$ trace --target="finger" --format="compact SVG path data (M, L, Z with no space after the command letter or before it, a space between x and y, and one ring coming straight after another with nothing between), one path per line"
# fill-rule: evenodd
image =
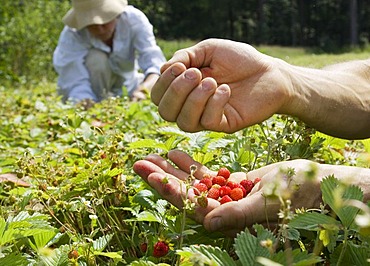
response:
M220 205L218 201L212 199L208 199L208 204L205 208L198 205L196 198L192 189L187 190L186 185L182 181L171 175L166 174L162 173L153 173L148 176L148 181L149 185L155 189L163 198L170 202L175 206L180 209L184 208L184 203L185 199L189 198L191 202L197 203L195 209L193 213L189 214L189 217L193 219L199 223L203 223L204 216Z
M162 168L155 164L147 160L140 160L136 162L135 162L133 166L133 168L134 172L138 174L140 176L146 181L147 181L148 176L153 173L157 172L161 173L165 173Z
M178 116L176 121L179 127L183 130L189 132L196 132L201 130L204 128L200 124L200 120L203 114L206 105L209 99L214 93L216 91L217 85L216 81L212 78L205 78L198 86L191 91L186 100Z
M145 160L150 162L154 164L162 170L156 172L164 172L174 176L182 180L184 180L189 176L190 170L189 172L190 166L191 164L188 165L188 171L176 168L166 160L158 155L154 154L153 154L146 156ZM189 157L187 154L183 153L181 157ZM172 160L170 156L169 155L169 159ZM186 170L186 167L182 168Z
M189 94L195 87L197 87L201 79L201 75L200 70L193 68L187 70L177 77L171 84L165 92L159 103L158 107L158 111L162 117L164 119L171 122L175 122L181 109Z
M202 179L204 174L215 174L215 172L210 170L205 166L198 162L194 160L187 154L181 151L177 150L171 150L168 154L168 158L173 162L184 172L190 173L190 167L191 165L195 165L197 170L194 175L197 179Z
M203 127L208 130L220 131L227 132L229 127L228 122L224 114L225 110L225 106L226 106L229 100L231 93L229 86L225 84L223 84L218 87L213 95L209 99L206 105L201 118L200 122Z
M154 85L151 91L151 98L154 104L158 106L163 96L173 81L175 79L186 70L186 68L183 64L179 63L175 63L173 64L168 64L168 68L162 74L158 79Z

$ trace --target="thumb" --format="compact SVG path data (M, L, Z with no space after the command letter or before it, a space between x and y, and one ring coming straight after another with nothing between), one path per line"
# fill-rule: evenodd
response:
M216 208L206 215L203 224L207 231L220 231L229 236L234 236L241 231L248 227L248 228L257 223L275 222L277 219L277 213L280 209L280 205L278 201L266 199L260 190L252 195L246 197L241 200L224 204Z

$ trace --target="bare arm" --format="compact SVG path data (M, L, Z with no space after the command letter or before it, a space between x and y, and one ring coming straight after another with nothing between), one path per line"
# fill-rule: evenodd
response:
M327 134L342 138L357 139L370 137L370 60L361 60L333 65L323 69L313 69L290 65L282 60L265 55L261 53L248 44L218 39L210 39L201 42L192 47L178 51L161 69L162 74L153 88L151 95L153 102L157 105L160 115L166 120L176 122L181 129L191 132L206 130L220 131L230 133L261 122L278 113L296 116L309 125Z
M310 69L289 65L281 61L277 64L284 76L291 80L291 100L286 103L281 110L281 113L297 116L304 122L318 130L333 136L350 139L358 139L370 137L370 59L368 60L361 60L332 65L320 70L318 69Z

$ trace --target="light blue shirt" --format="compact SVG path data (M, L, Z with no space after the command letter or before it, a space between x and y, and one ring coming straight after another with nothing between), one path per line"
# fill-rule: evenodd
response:
M62 94L73 100L91 99L97 101L96 97L93 92L90 83L88 70L84 64L84 60L90 48L101 49L109 54L109 64L113 72L124 78L124 84L130 94L139 85L140 79L139 68L145 76L152 73L160 74L160 67L165 62L165 58L161 49L156 43L155 37L153 31L153 27L143 12L132 6L127 6L125 10L118 18L113 43L113 52L110 47L100 40L92 36L86 28L78 30L65 26L60 36L58 44L54 52L53 59L54 68L58 74L58 88Z

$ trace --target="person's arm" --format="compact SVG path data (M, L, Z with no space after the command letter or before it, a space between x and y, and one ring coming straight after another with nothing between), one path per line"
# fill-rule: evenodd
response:
M153 30L153 26L143 12L138 9L133 8L129 18L130 22L132 26L133 38L133 44L138 57L138 63L141 70L142 70L145 77L143 82L138 86L137 90L145 90L149 93L157 80L160 74L160 68L165 62L165 58L161 48L157 45L155 37Z
M240 180L246 178L253 181L257 176L262 180L254 187L248 196L240 200L221 205L217 200L209 198L207 207L197 206L194 213L191 217L210 231L219 231L230 236L234 236L239 232L257 223L264 224L268 221L271 226L277 225L280 206L280 200L271 198L267 199L263 196L265 187L278 182L279 186L291 187L279 178L281 171L294 168L295 173L289 183L295 186L291 196L292 209L307 208L319 208L322 201L322 197L320 189L320 181L325 177L332 175L336 178L350 184L359 186L364 193L364 202L370 201L370 169L356 167L319 164L308 160L295 160L272 164L246 173L232 173L229 179ZM182 152L174 150L168 153L168 157L176 166L157 155L150 155L143 160L137 161L134 165L134 171L138 174L164 198L180 209L182 208L186 197L185 185L180 185L189 175L191 165L197 165L197 170L194 175L198 179L202 179L204 173L216 175L216 172L211 171L206 167L193 160L190 156ZM192 202L196 203L194 191L190 190L187 196ZM308 172L310 176L310 181L306 181ZM310 173L316 172L314 178Z
M82 100L89 99L93 101L97 100L95 95L92 90L88 71L84 64L84 59L88 52L88 48L79 39L78 33L72 29L65 27L62 32L57 46L53 55L53 61L54 67L58 75L58 87L59 91L63 96L64 100L70 100L75 103L79 102Z
M279 111L281 113L296 116L310 126L324 133L337 137L351 139L358 139L370 137L370 59L368 60L360 60L332 65L320 70L293 66L286 63L280 60L277 60L276 66L283 77L291 81L289 90L290 92L289 99Z
M333 136L353 139L370 137L370 74L369 60L357 61L320 70L301 67L291 65L279 59L268 56L261 53L248 44L219 39L210 39L201 42L189 48L177 51L174 55L162 68L162 74L153 88L151 95L153 101L158 107L159 114L166 120L176 122L181 129L191 132L206 130L220 131L230 133L261 122L277 113L293 115L315 128Z

